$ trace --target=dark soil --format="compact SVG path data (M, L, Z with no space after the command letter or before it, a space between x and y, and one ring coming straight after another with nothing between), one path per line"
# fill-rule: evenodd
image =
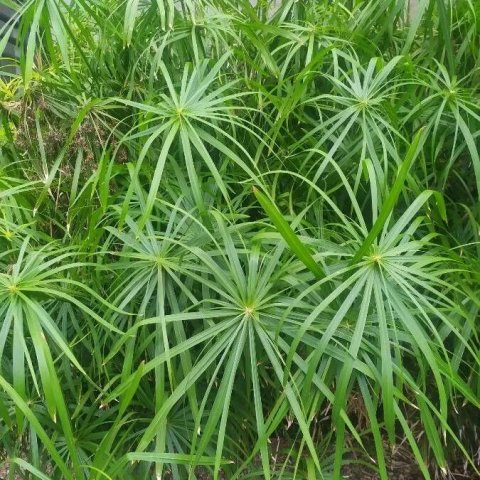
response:
M417 465L412 453L406 448L399 446L395 450L389 459L387 459L388 480L422 480L424 477ZM480 480L480 475L476 474L470 465L459 462L458 463L449 465L449 471L444 475L439 469L431 468L430 472L432 480ZM352 463L345 466L342 472L345 478L353 480L380 480L380 476L376 473L373 465L366 462L362 462L352 459Z

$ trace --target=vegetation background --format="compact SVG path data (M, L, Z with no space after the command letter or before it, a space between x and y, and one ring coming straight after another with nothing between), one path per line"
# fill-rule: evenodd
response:
M474 478L479 458L480 156L479 0L418 0L413 7L403 0L285 0L278 2L238 0L2 0L13 14L0 30L0 53L15 35L21 59L4 59L0 87L0 444L10 478L72 479L322 479L359 478L360 467L379 479L397 478L391 468L400 451L402 478Z

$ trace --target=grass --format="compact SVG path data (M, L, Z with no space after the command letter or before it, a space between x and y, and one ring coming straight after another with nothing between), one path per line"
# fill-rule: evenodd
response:
M13 16L0 30L0 52L16 27L21 58L5 60L0 85L0 444L11 478L70 479L338 479L355 457L382 480L390 478L389 458L397 446L408 449L424 479L452 478L454 466L464 462L472 475L478 474L475 411L480 407L479 346L480 111L477 1L419 1L416 10L399 1L360 0L336 3L309 0L270 2L216 0L172 1L3 0Z

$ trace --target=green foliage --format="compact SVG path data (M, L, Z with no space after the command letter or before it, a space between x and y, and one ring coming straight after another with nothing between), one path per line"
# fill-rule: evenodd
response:
M382 480L389 479L389 458L394 447L406 444L424 479L447 474L453 462L463 461L477 474L475 414L480 405L479 349L480 267L480 129L478 1L302 1L158 0L25 0L0 2L12 9L12 18L0 30L0 52L16 28L21 59L5 62L0 94L0 452L14 477L46 479L340 479L345 465L355 458L367 459Z

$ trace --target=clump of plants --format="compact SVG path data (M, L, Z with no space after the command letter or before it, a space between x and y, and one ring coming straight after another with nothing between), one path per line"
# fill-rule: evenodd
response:
M430 479L478 475L480 252L480 112L477 1L360 2L211 0L141 1L4 1L12 14L0 31L0 51L15 33L20 58L6 61L0 91L0 456L10 478L73 479L288 479L395 478Z

